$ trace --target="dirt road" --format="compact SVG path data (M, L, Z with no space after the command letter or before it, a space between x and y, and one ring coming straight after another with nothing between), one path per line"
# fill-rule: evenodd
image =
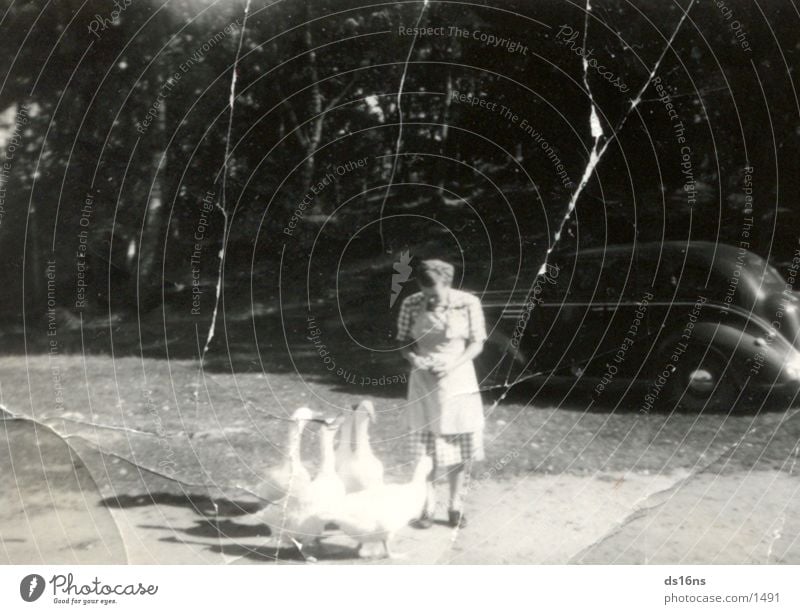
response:
M0 428L0 563L250 563L303 562L294 549L278 548L276 537L261 521L256 501L234 487L253 480L280 455L281 425L241 401L272 395L275 410L304 395L308 404L344 406L364 396L317 381L298 386L293 375L214 375L205 385L206 401L192 403L192 365L171 364L168 372L154 364L115 363L116 379L97 376L111 364L98 358L63 365L62 375L75 377L58 409L39 388L29 398L11 383L20 376L19 363L0 360L3 403L15 414L36 419L6 417ZM615 412L586 412L574 407L532 407L513 401L490 413L487 429L488 462L474 470L468 498L469 527L457 532L441 523L424 532L407 527L397 538L396 550L407 555L399 563L800 563L800 467L796 466L800 425L792 410L752 416L645 416ZM381 412L372 437L391 480L404 480L410 469L397 433L403 398L388 392L372 397ZM354 542L332 531L316 554L320 563L357 563ZM29 364L30 382L40 381L48 364ZM80 386L83 368L108 385ZM315 435L311 434L303 453L312 465ZM136 368L147 371L147 388L142 386Z

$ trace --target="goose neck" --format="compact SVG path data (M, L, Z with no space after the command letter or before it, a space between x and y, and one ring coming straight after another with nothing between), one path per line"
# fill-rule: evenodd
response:
M370 418L368 414L359 412L356 417L356 431L357 437L362 437L368 433L369 425Z
M335 456L334 443L335 431L325 427L320 434L321 469L324 472L331 472L335 471Z
M353 435L352 435L354 424L354 419L352 413L346 417L344 422L341 427L341 445L345 447L345 449L350 450L352 449Z
M303 431L306 425L305 421L296 421L290 425L288 443L288 456L293 461L300 461L300 445Z

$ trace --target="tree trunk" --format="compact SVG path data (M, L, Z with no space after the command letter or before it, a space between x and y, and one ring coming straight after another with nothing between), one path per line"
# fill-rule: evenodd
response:
M157 148L151 152L151 162L154 174L149 194L138 252L138 274L133 277L137 294L139 298L140 308L148 309L158 302L162 288L161 270L163 247L163 242L165 235L165 192L164 188L167 153L165 148ZM159 142L164 142L166 138L166 99L160 107L156 127Z
M306 145L306 159L303 171L303 185L309 190L315 178L316 168L316 152L322 138L323 124L323 117L322 96L319 85L316 53L313 49L313 39L310 26L306 25L304 34L305 46L310 50L308 56L308 72L311 83L311 96L310 115L312 119ZM321 214L324 208L320 199L315 199L314 209Z
M441 139L439 149L440 156L438 165L439 169L439 175L438 190L440 198L444 198L444 184L447 173L447 167L449 163L445 158L447 150L447 141L449 133L449 127L451 104L453 85L452 73L449 69L446 84L446 95L443 107L441 122L443 125L441 131Z

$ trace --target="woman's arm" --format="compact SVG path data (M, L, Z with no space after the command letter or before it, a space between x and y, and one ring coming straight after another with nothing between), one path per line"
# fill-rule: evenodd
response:
M448 363L436 365L432 370L438 377L442 377L454 369L466 362L474 360L482 352L486 338L485 323L481 303L474 297L470 297L467 306L469 322L469 333L467 339L467 344L463 353L459 356Z
M407 342L411 341L410 336L413 323L414 313L414 308L411 303L416 294L405 298L401 304L398 316L397 333L396 340L402 342ZM408 344L401 349L401 355L415 368L423 368L421 361L421 357L415 353L413 349L415 346L413 342Z
M469 342L462 354L453 360L445 364L437 364L431 369L433 373L439 377L442 377L462 364L466 362L474 360L483 351L484 342L480 340Z
M402 355L414 368L420 369L425 367L422 363L421 357L417 354L409 347L400 350Z

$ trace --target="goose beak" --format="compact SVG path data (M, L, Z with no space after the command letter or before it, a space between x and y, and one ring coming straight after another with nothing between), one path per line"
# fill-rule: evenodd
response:
M370 400L364 400L359 404L358 408L363 408L368 414L372 422L376 421L374 405Z
M334 414L322 411L315 412L312 421L319 423L326 428L338 429L349 414L340 411L339 413Z
M323 412L315 412L312 421L320 424L326 427L330 427L336 424L339 417L329 415Z
M297 422L314 422L324 424L326 425L332 423L334 419L317 410L313 410L307 407L301 407L292 414L291 419Z
M326 418L325 422L325 426L331 429L338 430L345 421L346 419L346 414L341 413L333 417Z
M292 415L291 414L291 419L298 422L303 421L311 421L315 419L315 412L307 407L301 407L294 411Z

